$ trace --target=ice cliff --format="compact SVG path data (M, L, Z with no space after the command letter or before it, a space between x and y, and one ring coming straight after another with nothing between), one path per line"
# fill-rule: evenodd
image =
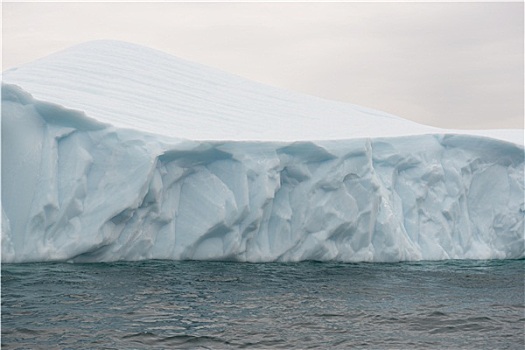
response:
M2 262L69 260L78 262L150 259L222 259L259 262L264 261L334 260L347 261L390 261L448 259L504 259L525 257L524 222L524 155L523 130L463 131L430 128L378 111L276 89L186 61L153 50L121 42L103 41L84 44L3 73L1 136Z

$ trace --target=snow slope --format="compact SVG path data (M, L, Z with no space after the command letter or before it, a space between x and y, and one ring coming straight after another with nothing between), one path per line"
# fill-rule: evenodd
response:
M522 130L477 131L442 130L414 123L382 112L272 88L135 45L110 40L84 44L3 73L2 98L2 262L62 260L95 261L150 259L227 259L243 261L297 261L307 259L353 261L391 261L433 259L524 258L524 155Z

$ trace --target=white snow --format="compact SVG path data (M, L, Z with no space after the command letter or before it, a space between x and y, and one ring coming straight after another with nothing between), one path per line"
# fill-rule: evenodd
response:
M524 163L523 130L460 131L439 129L417 124L382 112L272 88L135 45L107 40L80 45L2 74L2 262L15 262L56 260L99 261L150 259L227 259L243 261L297 261L307 259L353 261L398 261L402 260L524 258Z

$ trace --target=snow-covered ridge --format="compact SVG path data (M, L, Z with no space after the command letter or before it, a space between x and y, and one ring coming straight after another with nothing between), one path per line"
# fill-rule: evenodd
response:
M243 261L297 261L307 259L353 261L391 261L432 259L457 259L524 258L524 155L522 131L485 131L482 138L472 131L462 135L413 123L384 113L271 88L134 45L105 41L85 44L4 73L2 91L2 262L61 260L94 261L149 259L229 259Z
M84 112L92 118L123 128L129 128L151 133L194 140L266 140L270 141L327 140L367 137L384 137L431 133L466 133L462 131L448 131L415 123L383 112L345 103L331 101L267 86L227 73L189 62L159 51L119 41L95 41L79 45L4 73L2 82L18 85L37 99L54 103ZM522 130L504 130L491 133L514 142L523 143ZM488 134L483 131L477 131L484 136Z

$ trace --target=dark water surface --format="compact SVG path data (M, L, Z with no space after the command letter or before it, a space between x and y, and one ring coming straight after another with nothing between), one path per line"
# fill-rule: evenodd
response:
M2 265L2 298L1 335L2 349L139 349L204 348L217 349L240 348L289 348L441 349L525 349L525 311L524 278L525 260L507 261L454 261L387 264L297 263L276 263L260 264L217 262L186 262L158 261L86 264L53 263Z

